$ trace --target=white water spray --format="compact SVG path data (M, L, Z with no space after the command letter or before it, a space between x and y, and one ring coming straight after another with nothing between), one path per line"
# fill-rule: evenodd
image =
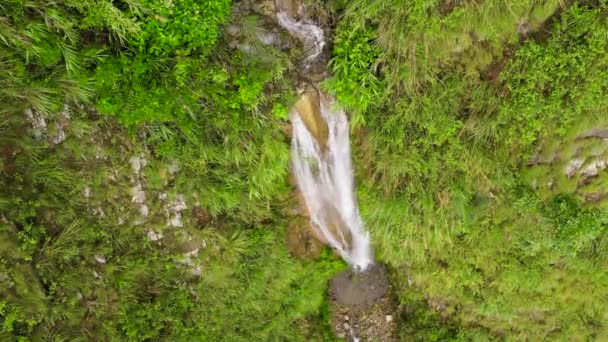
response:
M312 63L322 54L325 43L324 32L320 27L312 23L306 22L299 22L294 20L286 12L279 12L277 15L279 25L286 29L293 36L300 40L304 47L306 54L304 61L306 63Z
M364 230L354 191L353 171L349 139L349 127L346 115L342 110L332 109L334 100L319 94L319 117L313 119L322 120L327 127L327 140L325 145L319 141L320 136L315 137L306 126L304 116L311 113L300 113L297 107L293 108L290 115L293 128L292 147L292 165L298 188L302 194L308 208L311 222L314 227L333 249L338 251L342 258L357 270L364 270L373 263L373 254L371 248L369 234ZM325 43L323 30L314 24L295 21L284 13L279 13L277 17L280 24L301 41L308 53L304 59L305 63L311 63L321 56Z

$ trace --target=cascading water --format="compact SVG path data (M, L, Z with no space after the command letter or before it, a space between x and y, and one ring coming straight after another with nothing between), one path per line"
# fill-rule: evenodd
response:
M364 230L354 191L353 170L350 151L348 121L344 112L333 108L334 100L318 92L318 101L308 101L316 115L303 112L302 107L295 105L290 114L292 125L292 158L293 172L299 190L302 194L309 212L311 222L313 226L327 242L332 247L356 270L366 270L373 262L373 254L371 248L369 234ZM307 52L304 62L307 67L321 56L325 43L323 30L318 26L308 22L297 22L286 13L282 12L277 14L279 24L300 40ZM316 137L311 131L311 125L327 128L318 130ZM319 121L311 124L311 120Z

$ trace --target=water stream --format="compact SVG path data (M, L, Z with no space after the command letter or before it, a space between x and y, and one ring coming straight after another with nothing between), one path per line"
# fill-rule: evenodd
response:
M319 92L315 87L313 96L305 95L299 100L306 105L297 105L291 110L290 117L292 124L292 164L297 186L303 197L313 226L328 244L338 252L344 260L356 270L366 270L373 262L373 255L370 243L370 236L364 229L355 195L349 136L349 125L344 111L336 108L334 99ZM324 32L320 27L310 22L296 21L283 11L277 14L278 23L301 42L306 52L304 59L305 69L321 57L325 43Z

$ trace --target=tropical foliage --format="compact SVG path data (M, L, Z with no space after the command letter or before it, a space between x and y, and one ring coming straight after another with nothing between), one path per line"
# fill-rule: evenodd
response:
M288 254L285 240L295 201L290 183L287 110L294 101L299 51L286 36L277 35L285 44L262 44L259 32L270 32L271 22L243 7L251 1L209 0L7 0L0 3L0 340L197 340L206 341L331 340L326 301L327 280L346 266L327 250L318 260L301 261ZM608 161L608 146L599 131L608 127L608 3L604 1L309 0L306 5L333 27L329 78L323 85L349 111L359 200L378 258L388 265L403 314L398 323L403 340L607 340L608 256L607 176L601 162Z

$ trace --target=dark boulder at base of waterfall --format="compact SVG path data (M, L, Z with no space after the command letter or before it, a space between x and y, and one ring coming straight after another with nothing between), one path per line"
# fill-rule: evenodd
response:
M397 312L397 303L392 292L387 270L382 264L375 264L363 272L356 272L350 269L340 273L331 279L329 293L331 326L334 333L337 337L344 338L348 341L397 341L396 331L397 325L395 317L399 316Z

